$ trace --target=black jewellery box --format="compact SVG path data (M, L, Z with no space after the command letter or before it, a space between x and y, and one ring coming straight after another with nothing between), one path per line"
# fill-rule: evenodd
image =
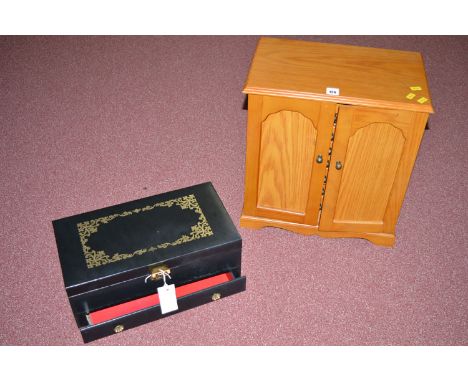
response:
M206 183L53 221L57 245L65 286L74 315L84 341L87 342L174 314L245 290L247 281L241 274L241 256L242 240L211 183ZM178 310L162 314L157 288L163 286L163 272L168 284L175 284Z

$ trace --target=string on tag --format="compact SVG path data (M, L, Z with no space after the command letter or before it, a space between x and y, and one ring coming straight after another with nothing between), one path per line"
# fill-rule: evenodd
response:
M166 276L168 276L171 280L171 277L169 273L163 270L159 271L161 272L157 272L160 273L162 275L163 279L164 286L165 285L167 285L166 280Z
M160 275L161 275L163 279L164 285L167 285L166 280L166 276L170 278L171 280L171 278L170 274L166 271L165 270L161 270L156 273ZM150 275L145 278L145 283L147 283L148 279L149 279L153 276L151 275Z

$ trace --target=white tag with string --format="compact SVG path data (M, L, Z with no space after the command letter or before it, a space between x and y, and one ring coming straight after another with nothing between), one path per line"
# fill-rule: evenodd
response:
M166 284L166 276L171 277L167 272L161 271L164 283L164 285L158 288L157 287L157 291L159 296L161 311L162 315L173 311L178 310L177 298L176 297L175 284Z

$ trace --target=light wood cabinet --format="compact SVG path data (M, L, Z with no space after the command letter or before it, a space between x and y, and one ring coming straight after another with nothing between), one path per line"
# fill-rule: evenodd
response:
M317 234L327 237L361 237L380 245L392 246L395 239L395 227L429 114L433 112L422 60L419 53L269 38L263 38L259 41L244 90L248 97L248 117L245 192L241 226L255 228L273 226L305 234Z

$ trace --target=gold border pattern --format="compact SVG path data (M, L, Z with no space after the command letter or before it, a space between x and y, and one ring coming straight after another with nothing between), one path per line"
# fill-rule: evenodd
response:
M202 238L212 236L213 232L194 195L189 195L135 209L130 211L126 211L95 219L78 223L77 227L87 267L92 268L127 259L137 255L141 255L171 246L174 246ZM183 210L188 209L195 211L199 216L197 224L191 227L191 231L188 235L183 235L175 241L154 245L148 248L139 249L131 253L116 253L112 255L108 255L103 251L97 251L93 249L88 245L88 241L91 235L97 232L100 225L108 223L117 218L124 217L158 208L169 208L175 205Z

